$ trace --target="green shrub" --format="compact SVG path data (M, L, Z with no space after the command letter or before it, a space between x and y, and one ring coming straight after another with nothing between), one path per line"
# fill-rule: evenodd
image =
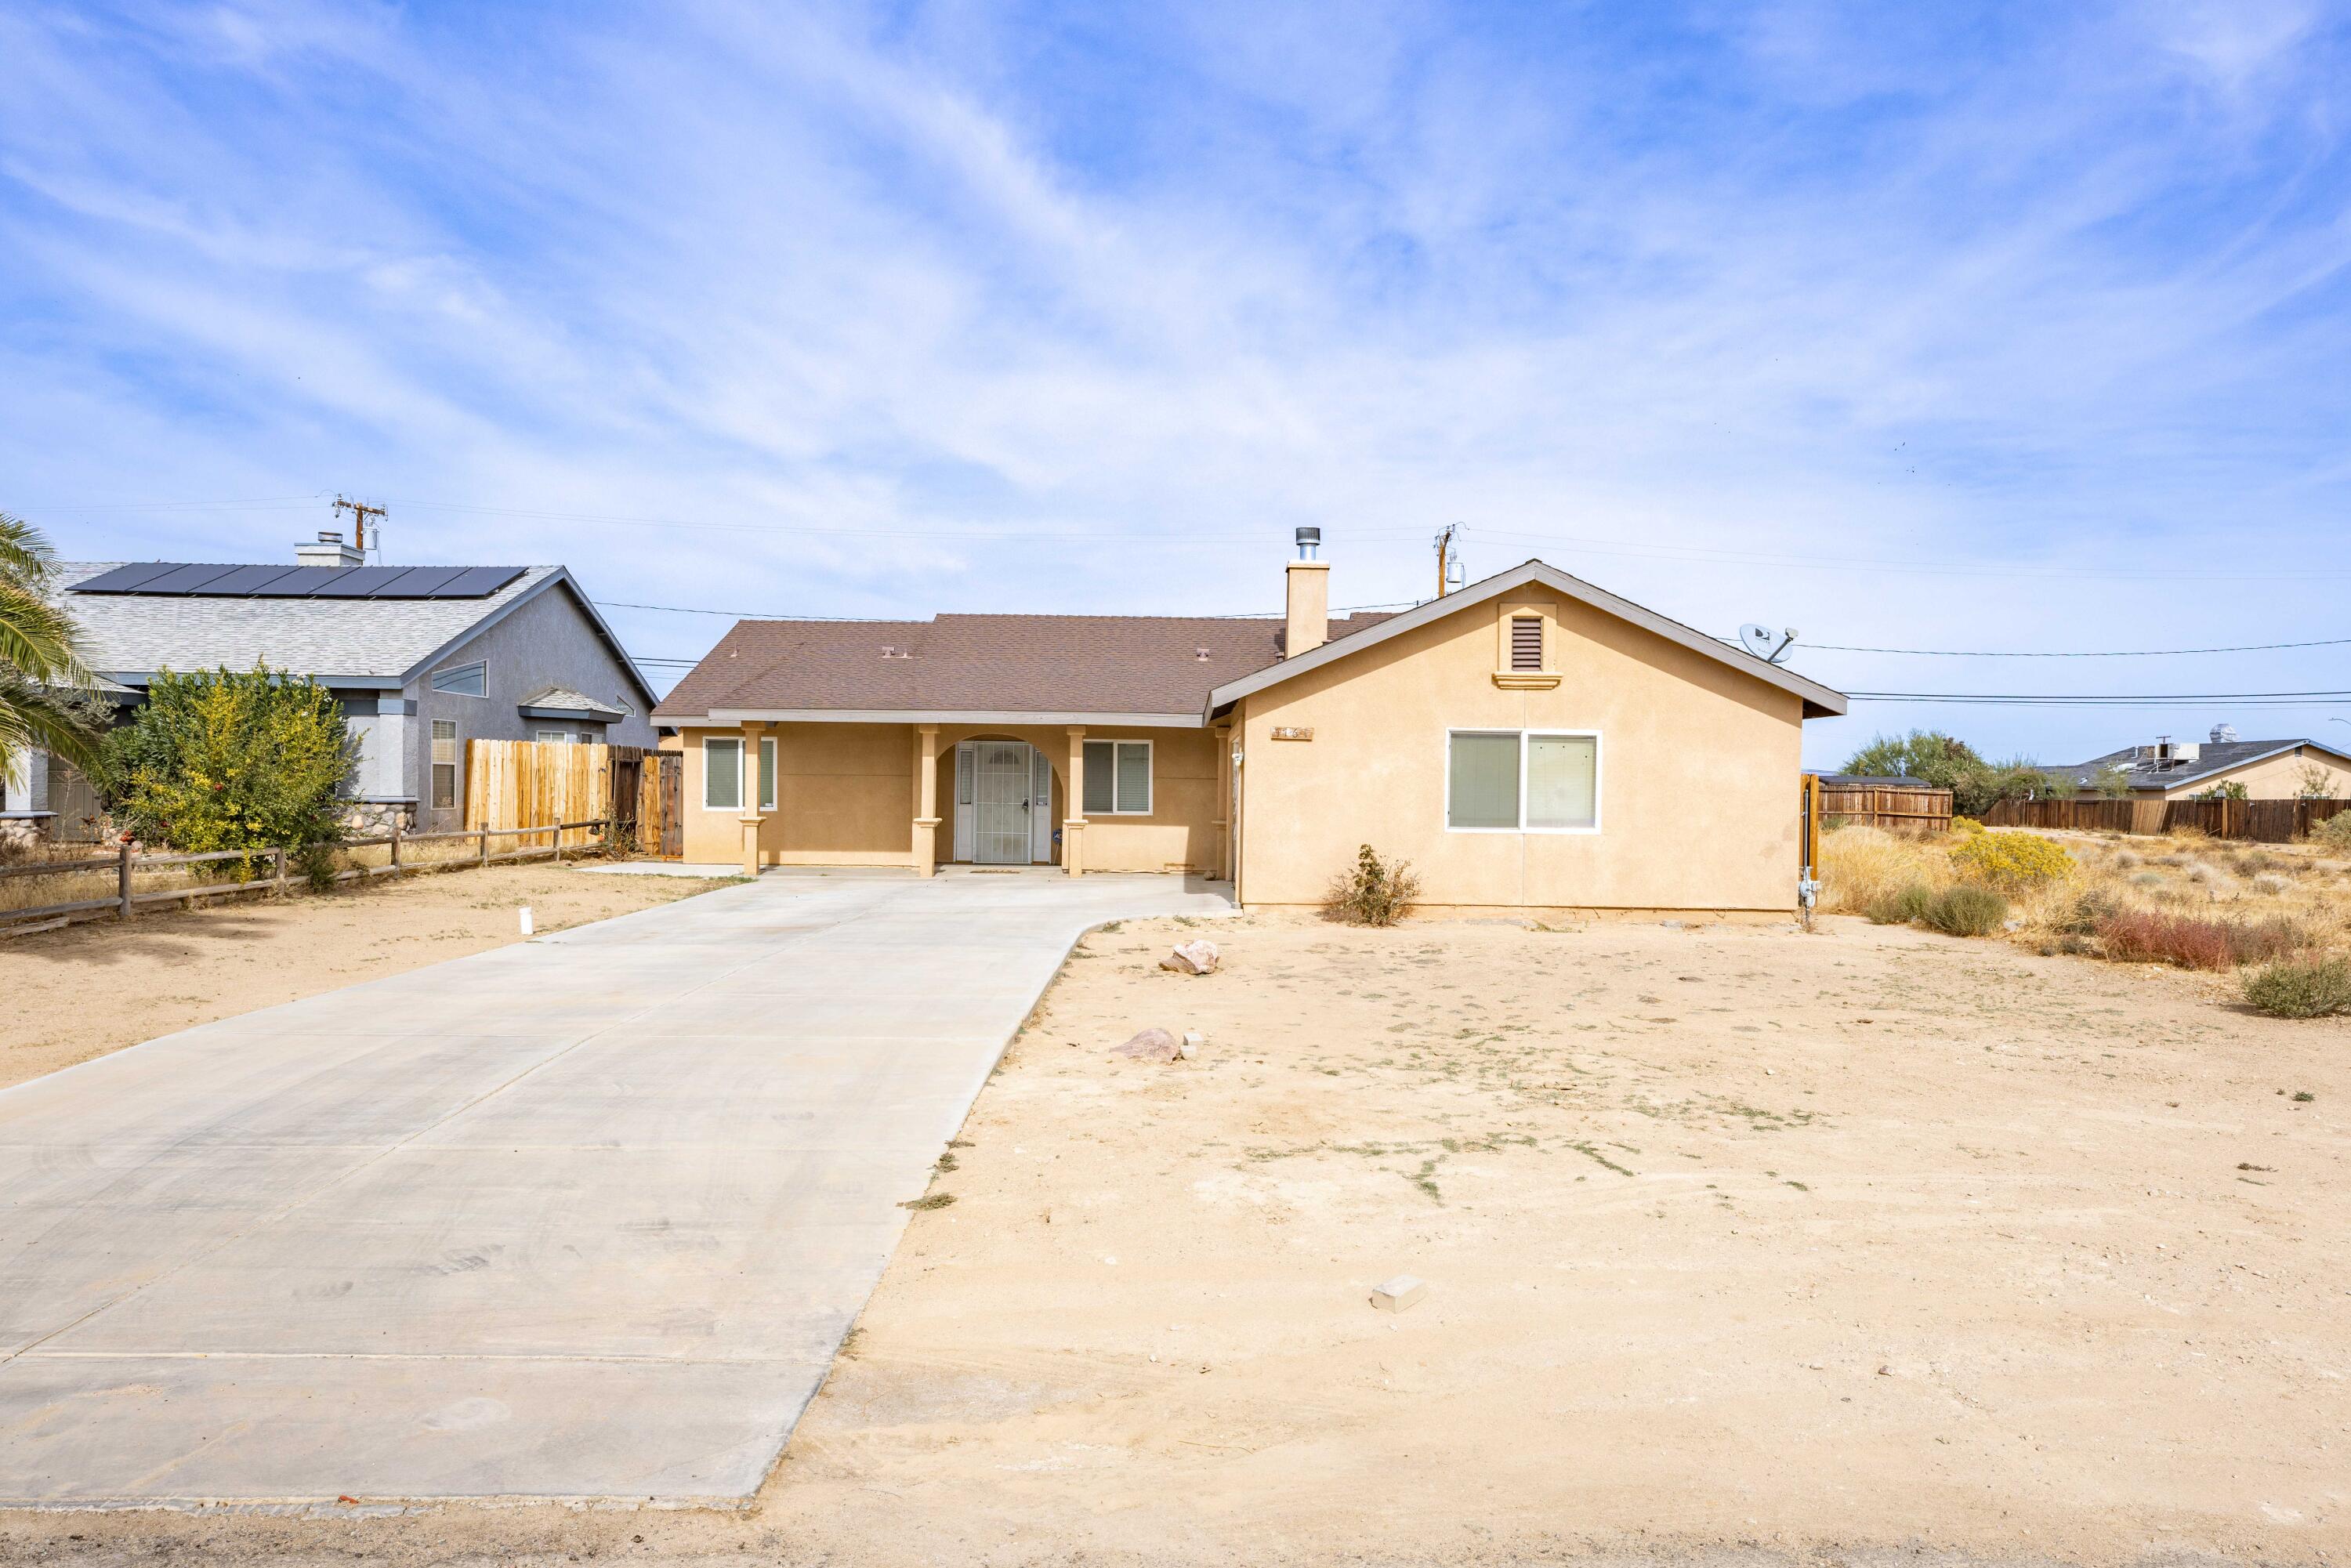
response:
M1952 863L1960 875L1989 889L2018 894L2073 876L2075 867L2071 856L2061 846L2034 833L2021 831L1989 831L1970 837L1951 850Z
M2050 920L2050 929L2058 935L2068 936L2088 936L2095 934L2103 923L2119 912L2119 905L2111 894L2095 887L2080 891Z
M1869 902L1861 912L1871 923L1880 925L1910 924L1921 920L1936 900L1936 892L1925 884L1914 883Z
M1379 926L1392 925L1407 912L1419 892L1419 881L1406 862L1384 862L1369 844L1361 845L1354 868L1335 877L1326 894L1325 914L1350 923Z
M325 688L256 666L252 672L158 673L135 721L106 737L97 783L118 821L142 841L186 852L250 851L230 873L249 878L267 851L340 839L343 804L338 793L354 770L355 752L340 704Z
M2266 1014L2284 1018L2304 1019L2351 1014L2351 959L2312 956L2284 959L2247 974L2241 984L2246 1002Z
M2312 841L2335 853L2351 853L2351 811L2339 812L2314 825L2310 835Z
M2001 928L2008 917L2010 907L2007 898L1989 888L1970 883L1957 883L1935 896L1919 918L1931 929L1957 936L1984 936Z

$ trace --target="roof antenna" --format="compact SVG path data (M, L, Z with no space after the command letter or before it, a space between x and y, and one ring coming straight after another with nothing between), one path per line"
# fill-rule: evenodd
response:
M365 562L369 550L367 520L371 516L380 519L388 515L386 507L347 499L339 493L333 509L338 517L348 509L355 517L355 533L354 543ZM381 529L380 526L375 549L380 556L381 550Z
M1746 623L1740 628L1740 638L1746 650L1755 656L1776 665L1798 636L1797 629L1790 628L1776 633L1771 629L1759 623Z

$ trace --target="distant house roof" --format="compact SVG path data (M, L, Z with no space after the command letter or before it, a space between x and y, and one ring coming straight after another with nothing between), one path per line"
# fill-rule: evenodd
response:
M543 592L562 587L603 638L649 706L653 695L611 632L562 566L428 569L431 575L453 574L432 584L411 576L411 583L447 591L492 584L490 591L456 597L355 597L317 591L292 597L284 578L287 570L341 578L354 591L392 586L398 569L361 568L340 574L319 567L182 567L144 587L135 568L170 563L68 563L59 574L69 608L89 647L89 666L117 683L143 684L159 670L251 669L257 662L337 685L403 685L454 645ZM253 593L255 584L277 588L282 596ZM393 579L353 578L360 572L392 572Z
M623 710L568 688L549 686L525 697L517 706L524 716L533 717L612 721L628 716Z
M2297 738L2247 741L2199 742L2199 755L2191 759L2176 759L2161 767L2143 758L2141 747L2126 747L2086 762L2049 768L2049 772L2085 787L2096 783L2105 773L2122 768L2131 789L2162 791L2201 781L2232 769L2308 747L2351 762L2351 756L2313 739Z
M1822 774L1817 776L1822 785L1833 788L1866 788L1927 789L1943 789L1949 787L1937 785L1915 777L1896 775Z
M936 716L987 721L1105 718L1197 726L1207 693L1218 684L1280 661L1285 627L1278 619L945 613L926 621L747 621L739 622L657 707L657 724L774 719ZM1328 622L1332 640L1352 636L1387 618L1361 612Z

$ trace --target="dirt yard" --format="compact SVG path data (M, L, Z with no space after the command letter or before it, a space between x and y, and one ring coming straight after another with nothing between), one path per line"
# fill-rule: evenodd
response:
M1810 937L1789 928L1418 925L1380 934L1259 917L1210 926L1132 925L1089 938L985 1092L904 1245L755 1510L744 1516L462 1510L332 1521L144 1515L0 1517L0 1557L402 1562L710 1558L840 1563L1510 1562L1597 1554L1612 1562L1826 1563L2335 1561L2351 1544L2351 1024L2272 1021L2238 1009L2221 980L1831 918ZM1140 1063L1110 1049L1144 1024L1207 1032L1197 1061ZM1225 947L1224 969L1195 980L1154 967L1172 941L1204 933ZM1372 1308L1371 1286L1401 1272L1426 1281L1426 1299L1400 1316Z
M518 940L517 907L530 904L540 933L621 915L705 890L718 883L668 876L588 873L541 863L517 863L350 885L326 895L299 894L278 900L246 894L196 912L143 913L126 925L105 920L0 941L0 1088L169 1032Z

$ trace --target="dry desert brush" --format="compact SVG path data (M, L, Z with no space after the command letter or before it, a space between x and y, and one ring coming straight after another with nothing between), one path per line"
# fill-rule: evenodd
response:
M1420 883L1406 861L1384 861L1369 844L1361 845L1354 867L1334 878L1325 894L1325 914L1346 923L1379 926L1392 925L1406 914L1420 893Z
M2282 1018L2301 1019L2351 1015L2351 959L2324 956L2288 957L2245 975L2241 984L2247 1003L2264 1013Z

